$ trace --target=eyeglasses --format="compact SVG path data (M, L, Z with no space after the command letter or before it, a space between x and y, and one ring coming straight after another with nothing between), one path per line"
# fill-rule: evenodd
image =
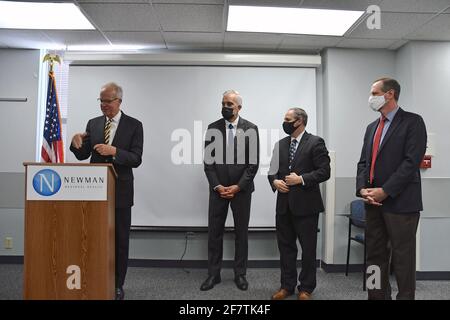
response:
M106 99L97 98L97 101L101 102L99 103L109 104L115 101L116 100L120 99L119 98L115 98L111 99L110 100Z

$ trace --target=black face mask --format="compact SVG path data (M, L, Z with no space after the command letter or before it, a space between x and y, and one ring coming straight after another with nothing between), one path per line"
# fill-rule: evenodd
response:
M225 120L231 120L229 119L233 118L234 114L233 113L233 109L231 108L226 107L222 107L222 112L221 110L222 115Z
M291 135L298 127L299 126L295 127L294 124L297 121L290 122L285 122L287 121L283 122L283 130L284 130L286 134Z

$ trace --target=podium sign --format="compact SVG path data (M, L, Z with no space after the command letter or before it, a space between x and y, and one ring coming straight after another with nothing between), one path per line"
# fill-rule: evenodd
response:
M113 299L115 284L115 238L114 234L115 212L115 174L111 164L61 164L27 163L26 168L24 281L24 299Z
M27 169L27 181L26 200L54 200L58 201L67 200L92 201L107 201L107 179L108 167L90 166L51 166L29 165Z

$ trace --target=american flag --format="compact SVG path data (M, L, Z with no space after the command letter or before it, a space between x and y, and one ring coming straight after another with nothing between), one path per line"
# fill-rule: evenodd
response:
M43 135L43 142L41 150L41 162L60 163L64 163L64 152L62 139L60 110L57 96L55 78L53 72L49 72L48 87L46 108L46 112Z

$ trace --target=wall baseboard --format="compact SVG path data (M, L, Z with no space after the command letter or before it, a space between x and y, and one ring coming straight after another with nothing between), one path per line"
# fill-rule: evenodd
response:
M416 280L450 280L450 271L416 271ZM327 264L321 261L321 266L323 270L327 273L345 273L346 264ZM349 272L353 273L354 272L363 272L363 264L350 264L349 267Z
M10 255L12 256L4 255L0 255L0 264L23 264L24 262L24 257L21 255Z
M143 267L166 268L207 268L207 260L168 260L146 259L129 259L129 267ZM416 280L450 280L450 271L416 271ZM280 264L279 260L248 260L248 268L279 268ZM317 259L317 264L318 268L322 268L326 273L345 273L345 264L327 264ZM24 256L12 256L0 255L0 264L23 264L24 260ZM363 264L353 264L349 266L349 272L363 272ZM233 268L234 262L231 260L223 261L223 268ZM297 267L301 269L301 261L297 261Z

